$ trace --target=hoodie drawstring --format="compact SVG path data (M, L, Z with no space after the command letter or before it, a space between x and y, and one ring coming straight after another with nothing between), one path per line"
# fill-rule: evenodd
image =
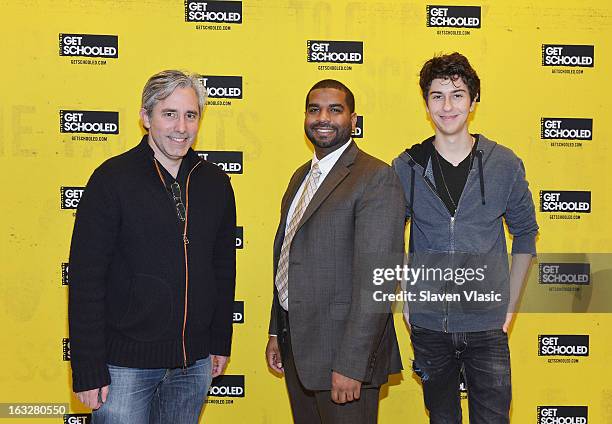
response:
M410 223L409 246L409 253L414 253L413 238L413 231L414 211L413 206L414 198L415 178L415 174L414 165L417 163L411 158L409 164L411 168L411 181L410 188L409 205L408 205L410 213Z
M479 175L480 187L482 204L484 205L486 204L485 199L485 190L484 183L483 170L482 161L483 151L481 150L477 150L476 153L477 159L478 157Z

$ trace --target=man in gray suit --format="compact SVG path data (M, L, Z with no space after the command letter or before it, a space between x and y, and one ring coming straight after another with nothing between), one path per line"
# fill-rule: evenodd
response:
M314 146L314 158L295 170L281 203L281 217L274 243L274 292L266 354L268 365L277 372L284 374L295 423L322 423L373 423L377 421L379 389L387 381L388 375L402 370L390 305L371 306L374 289L393 293L396 284L376 287L372 284L372 267L377 257L394 263L403 251L404 233L404 203L402 190L396 175L387 164L361 151L350 137L356 123L353 94L346 86L336 80L323 80L314 85L307 95L304 127L307 136Z

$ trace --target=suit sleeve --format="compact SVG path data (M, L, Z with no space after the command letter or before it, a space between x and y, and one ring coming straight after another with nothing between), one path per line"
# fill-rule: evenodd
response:
M368 183L361 198L355 208L353 272L351 306L344 333L339 336L342 340L333 360L332 369L345 376L364 382L369 381L374 366L376 352L382 340L383 334L391 309L389 303L380 303L373 300L374 290L386 293L394 293L397 285L395 281L378 286L373 285L373 268L393 267L400 262L403 255L404 238L405 204L402 189L398 178L391 168L386 167L378 171Z
M404 163L400 158L395 158L392 162L392 166L395 172L398 176L401 184L403 188L404 195L404 199L405 217L406 221L411 218L411 214L410 195L412 180L411 168Z
M236 236L236 209L234 193L229 178L225 177L226 201L220 225L217 232L213 256L213 263L217 288L217 294L215 311L211 325L211 346L210 353L223 356L230 356L233 327L233 306L235 291L236 267L236 254L235 250Z
M77 392L98 388L110 384L110 375L106 364L105 343L105 309L106 277L116 245L120 224L120 213L118 200L111 194L109 177L99 169L94 172L87 185L78 206L72 238L69 261L69 329L73 390Z

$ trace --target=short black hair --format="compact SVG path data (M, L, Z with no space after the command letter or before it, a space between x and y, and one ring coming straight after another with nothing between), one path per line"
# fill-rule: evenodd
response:
M480 92L480 80L476 72L470 64L467 58L458 52L455 52L451 54L436 56L426 62L423 66L420 72L420 85L424 99L427 101L427 96L433 80L438 78L456 80L460 77L467 86L469 91L470 99L472 102L476 99Z
M339 90L345 93L345 100L350 112L353 113L355 109L355 103L354 96L350 89L340 82L336 80L332 79L325 79L316 83L308 92L306 97L305 106L306 110L308 108L309 98L310 93L314 90L319 89L331 88Z

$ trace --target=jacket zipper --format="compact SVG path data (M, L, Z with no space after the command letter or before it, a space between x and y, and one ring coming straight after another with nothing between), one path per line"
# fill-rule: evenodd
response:
M468 186L468 181L472 172L472 168L470 168L464 188L462 191L455 210L455 216L452 216L438 192L432 187L428 178L419 173L432 193L439 199L450 218L449 224L450 240L450 244L451 248L449 253L453 255L455 251L455 217L457 214L461 200L466 187ZM448 300L444 299L445 313L443 319L443 330L446 334L448 331ZM444 290L444 296L446 299L447 289L447 283L445 283ZM408 152L407 155L413 160L415 164L419 164L411 156Z
M187 358L185 337L188 309L188 294L189 280L188 257L187 245L190 243L187 236L188 227L189 207L189 186L191 174L202 162L199 162L191 168L187 176L185 192L185 220L182 237L183 241L184 260L185 266L185 284L184 307L184 313L182 331L182 339L183 361L184 368L187 368Z
M202 162L198 162L190 170L187 177L185 191L185 221L183 227L182 237L183 243L183 249L185 269L185 284L184 307L184 312L182 328L182 341L183 363L183 368L187 369L187 358L185 338L185 334L187 321L188 305L188 258L187 245L189 244L189 240L187 236L188 227L189 195L189 186L191 174ZM157 163L154 159L154 164L163 186L166 187L165 181Z

